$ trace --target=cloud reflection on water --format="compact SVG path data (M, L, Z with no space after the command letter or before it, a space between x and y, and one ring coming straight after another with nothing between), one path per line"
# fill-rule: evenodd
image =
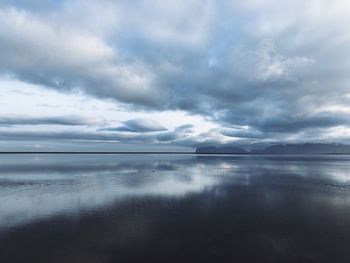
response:
M116 202L122 202L129 198L139 198L147 196L157 198L183 198L187 195L202 193L206 191L215 195L225 195L224 186L234 183L248 187L252 184L263 188L271 184L294 184L298 187L305 186L320 187L329 186L347 190L347 185L350 181L349 168L349 156L294 157L258 156L206 156L184 155L110 155L106 156L66 155L20 155L16 156L0 156L0 229L48 218L54 215L69 215L84 213L94 213L95 210L102 209ZM325 201L337 203L350 200L335 196ZM267 190L265 196L275 201L279 198ZM312 198L318 198L315 192Z

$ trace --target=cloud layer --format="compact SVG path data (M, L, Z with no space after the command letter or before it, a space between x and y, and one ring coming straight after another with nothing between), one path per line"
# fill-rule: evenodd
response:
M79 116L60 116L44 117L36 118L20 117L16 116L18 117L0 117L0 125L6 126L21 125L56 125L75 126L79 126L84 125L88 126L95 125L103 125L104 121L101 119L87 118L83 118Z
M96 133L116 134L121 133L139 133L124 136L136 136L148 138L150 132L157 133L151 141L161 142L170 141L188 145L195 145L199 143L224 143L231 140L240 142L317 140L322 141L347 140L346 132L349 127L350 103L349 71L350 67L350 31L346 25L350 22L347 12L350 4L344 0L279 1L275 0L215 1L208 0L172 1L168 0L116 1L62 1L45 5L34 3L24 5L21 1L5 2L0 5L0 71L2 75L65 93L78 91L89 96L121 102L128 111L181 111L202 116L217 124L219 128L193 135L190 126L167 131L163 124L150 120L130 118L119 126L112 123L99 127ZM85 125L83 121L62 121L48 118L32 120L33 124L40 121L66 125ZM10 119L0 119L3 124L12 125ZM29 124L24 118L21 124Z
M133 119L131 120L125 121L122 126L116 127L110 127L104 128L101 130L108 131L115 131L134 132L152 132L163 131L167 129L155 121L151 119Z

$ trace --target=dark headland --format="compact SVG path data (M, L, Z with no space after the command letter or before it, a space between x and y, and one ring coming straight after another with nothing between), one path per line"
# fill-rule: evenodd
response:
M350 154L350 145L340 144L334 144L312 143L306 143L304 144L279 144L268 146L262 149L246 149L242 147L228 146L205 146L197 147L196 152L198 154L304 154Z

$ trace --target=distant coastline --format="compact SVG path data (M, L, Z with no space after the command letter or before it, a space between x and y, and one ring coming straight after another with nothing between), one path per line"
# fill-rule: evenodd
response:
M340 144L333 144L311 143L307 143L303 144L279 144L268 146L264 148L260 149L253 148L248 150L242 147L230 146L219 146L199 147L195 150L197 154L275 154L289 154L302 155L327 154L331 155L340 154L350 154L350 145Z
M188 155L350 155L350 145L338 144L304 143L306 144L279 144L267 146L261 149L246 149L242 147L230 146L202 146L198 147L193 151L0 151L0 155L33 154L65 154L98 155L138 155L142 154L153 155L161 154Z

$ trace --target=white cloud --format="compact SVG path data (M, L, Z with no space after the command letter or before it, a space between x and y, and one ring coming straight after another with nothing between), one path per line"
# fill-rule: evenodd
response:
M272 40L266 40L262 41L258 49L255 53L257 57L256 73L255 78L264 81L280 79L293 80L295 76L293 71L297 70L301 70L308 65L314 63L314 60L310 58L297 56L293 57L285 57L279 54Z

